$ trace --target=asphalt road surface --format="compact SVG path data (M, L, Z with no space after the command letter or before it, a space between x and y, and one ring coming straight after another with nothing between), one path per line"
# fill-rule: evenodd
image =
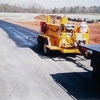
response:
M97 96L95 96L92 79L92 67L90 67L90 60L85 60L83 57L78 55L74 56L68 55L64 56L57 54L53 53L53 55L48 57L46 56L42 53L37 50L37 42L35 37L37 37L38 33L34 31L25 28L11 23L0 20L0 100L92 100L96 100ZM28 37L33 37L35 38L28 39Z

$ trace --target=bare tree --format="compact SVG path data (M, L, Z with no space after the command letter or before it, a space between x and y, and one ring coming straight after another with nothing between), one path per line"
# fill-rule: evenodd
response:
M100 13L100 5L99 7L95 6L87 7L83 6L82 8L82 6L68 7L56 8L58 7L50 8L47 9L40 5L36 3L32 4L29 4L28 7L25 7L25 5L22 6L18 5L14 5L4 4L0 4L0 12L10 12L21 13L25 12L30 13L64 13L62 14L69 13Z

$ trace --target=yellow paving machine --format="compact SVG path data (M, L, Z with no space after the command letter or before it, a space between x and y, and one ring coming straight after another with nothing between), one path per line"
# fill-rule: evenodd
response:
M38 41L38 49L44 53L44 54L48 54L51 51L55 50L55 51L57 50L61 52L62 53L76 53L81 54L79 50L78 49L78 45L81 44L88 44L89 42L89 34L90 32L88 26L86 22L82 22L79 26L77 26L73 24L68 23L68 18L64 16L59 19L59 22L55 20L51 20L51 18L49 14L46 18L46 22L40 22L40 28L41 26L40 33L38 36L37 43Z

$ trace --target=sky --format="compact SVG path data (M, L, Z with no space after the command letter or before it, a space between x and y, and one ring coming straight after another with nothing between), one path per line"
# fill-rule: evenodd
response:
M56 7L60 8L66 6L64 7L75 6L87 6L85 7L90 6L100 6L100 0L0 0L0 3L2 3L14 4L27 5L36 3L46 8L52 8Z

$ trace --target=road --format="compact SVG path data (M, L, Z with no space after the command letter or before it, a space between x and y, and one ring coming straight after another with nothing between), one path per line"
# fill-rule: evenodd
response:
M82 56L77 55L74 57L68 56L64 56L60 57L53 54L53 56L48 57L43 55L43 53L39 52L37 49L37 43L36 38L30 39L28 41L28 37L32 37L30 36L37 37L38 32L30 30L26 28L7 22L0 20L0 100L85 100L96 99L93 92L92 85L92 67L90 67L90 62L89 60L85 60Z

